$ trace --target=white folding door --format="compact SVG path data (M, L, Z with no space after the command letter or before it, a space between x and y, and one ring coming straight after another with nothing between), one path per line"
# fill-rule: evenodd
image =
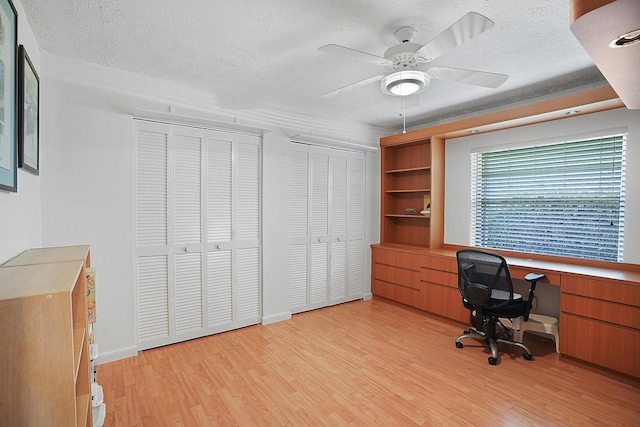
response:
M250 135L136 120L136 284L138 349L145 349L259 323L260 318L261 266L260 238L261 234L260 214L261 210L261 136Z
M290 310L295 313L362 298L364 294L364 153L301 144L291 143L290 210L289 214L290 234Z

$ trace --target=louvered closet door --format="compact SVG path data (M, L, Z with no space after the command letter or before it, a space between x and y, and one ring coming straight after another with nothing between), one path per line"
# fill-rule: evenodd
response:
M188 127L136 121L137 184L136 222L137 232L137 284L138 348L145 349L258 323L260 319L261 265L260 242L260 213L261 137L205 130Z
M309 270L308 266L309 260L309 169L309 149L307 145L292 143L290 155L289 225L290 231L289 266L289 288L290 308L293 313L308 310L309 304Z
M364 240L365 172L365 157L364 153L358 152L350 152L348 156L348 177L347 228L347 272L347 300L358 299L364 297L365 274L365 247Z
M241 327L260 322L261 262L260 248L261 226L261 188L260 183L261 171L260 167L261 163L260 138L248 135L236 135L234 186L234 197L236 201L234 216L234 224L236 247L236 264L235 269L236 293L236 326Z
M206 204L208 213L207 218L207 281L208 321L209 327L216 331L222 331L232 327L234 321L233 250L232 232L233 204L233 135L227 133L210 131L206 134L208 174Z
M261 231L260 214L261 210L260 189L261 163L260 138L256 136L233 134L209 130L206 135L208 180L206 200L207 210L207 280L208 322L211 332L219 332L259 323L260 319L261 266L260 241Z
M330 191L329 195L330 217L329 221L330 225L329 236L330 247L329 262L329 300L334 303L343 302L347 292L347 220L348 172L348 152L339 150L330 150Z
M364 294L364 154L301 144L291 143L290 190L289 196L290 204L289 214L290 234L290 268L289 272L290 294L290 310L294 313L361 298Z
M310 210L311 240L310 245L311 249L310 264L310 308L326 306L328 301L328 265L329 243L329 149L311 146L310 151Z
M203 259L202 219L204 215L202 203L202 166L204 138L202 130L188 127L172 126L173 138L173 171L172 188L174 271L174 296L175 336L173 341L181 341L204 335L204 319L202 259Z
M142 349L170 343L170 327L169 308L173 303L169 288L169 278L173 269L170 262L169 229L169 177L168 144L170 132L170 126L146 122L143 126L136 126L136 253L137 325L138 343Z

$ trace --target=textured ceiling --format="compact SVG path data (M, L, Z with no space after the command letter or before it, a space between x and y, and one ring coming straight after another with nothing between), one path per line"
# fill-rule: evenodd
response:
M392 33L400 27L410 25L417 30L413 43L425 44L469 11L481 13L495 22L494 27L433 61L429 66L446 66L510 74L510 78L498 90L433 79L430 89L406 99L406 125L436 121L602 81L603 77L569 30L569 0L450 0L445 2L433 0L203 0L176 1L160 0L22 0L28 19L42 50L57 55L194 85L213 93L222 108L265 108L327 118L337 117L393 129L402 128L402 99L381 94L377 83L358 88L334 98L321 97L323 93L390 70L370 63L320 52L317 47L333 43L382 56L387 48L397 43Z

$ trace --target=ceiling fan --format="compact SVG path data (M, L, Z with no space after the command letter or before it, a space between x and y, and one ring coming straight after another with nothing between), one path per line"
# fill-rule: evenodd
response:
M328 44L317 49L322 52L346 56L355 59L362 60L392 69L393 73L386 75L380 74L322 94L326 97L333 97L356 88L380 81L380 88L383 93L394 96L408 96L424 91L429 87L431 79L439 79L492 88L496 88L500 86L508 79L508 75L496 73L445 67L432 67L422 72L418 67L429 62L491 28L495 24L490 19L476 12L469 12L429 42L423 46L419 44L410 42L417 32L413 27L402 27L393 34L400 43L386 50L383 57L335 44Z

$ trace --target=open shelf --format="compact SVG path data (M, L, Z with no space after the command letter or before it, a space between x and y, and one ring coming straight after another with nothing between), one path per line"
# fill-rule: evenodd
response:
M396 214L385 214L385 217L404 218L426 219L430 219L430 215L421 215L423 214L418 215L414 215Z
M385 171L384 173L389 174L394 174L412 172L416 172L427 171L431 169L431 167L429 166L423 166L421 167L408 168L389 170Z
M426 205L433 201L432 190L434 178L437 185L442 168L436 168L437 173L435 177L432 162L434 154L432 153L433 145L432 140L427 139L397 144L385 144L381 140L381 243L404 245L426 248L431 247L432 225L432 214L426 215L419 214L409 215L403 213L410 209L419 212L426 209ZM436 153L441 151L438 140ZM441 160L437 153L435 159Z

